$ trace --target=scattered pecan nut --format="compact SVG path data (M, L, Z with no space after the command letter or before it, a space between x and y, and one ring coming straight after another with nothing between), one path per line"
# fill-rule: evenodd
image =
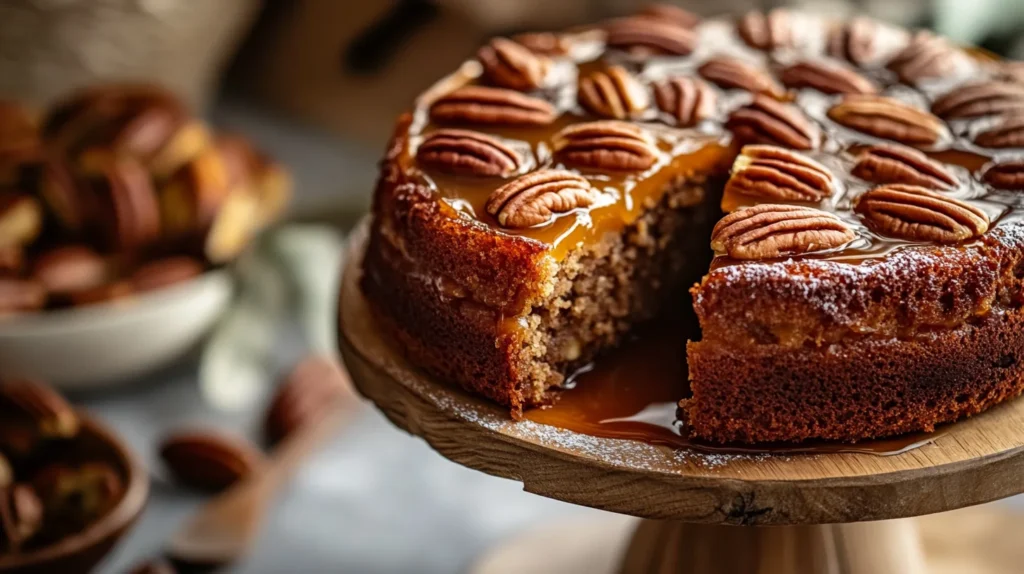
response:
M247 441L240 438L227 436L213 432L194 431L177 433L165 438L160 447L160 455L166 467L178 482L188 487L199 490L216 492L227 488L257 471L264 462L263 455Z
M855 234L846 223L831 213L807 207L778 204L760 204L755 206L742 208L722 218L713 229L711 243L713 249L735 259L751 260L771 258L839 248L855 238Z
M723 88L741 89L755 94L762 93L780 99L785 95L785 91L766 70L737 58L720 56L709 60L699 67L698 72L702 77Z
M901 184L890 184L873 188L856 199L855 211L863 216L866 226L881 234L902 239L943 243L953 243L977 237L985 233L988 229L989 219L985 212L967 203L920 186Z
M555 136L553 147L555 156L568 165L602 170L623 171L642 171L654 165L658 157L658 150L644 130L635 124L614 120L602 120L571 125L565 128Z
M27 484L19 483L0 489L0 548L5 548L10 551L17 551L29 540L38 533L42 525L44 511L42 503L32 487Z
M473 123L507 125L545 125L551 123L556 117L555 108L547 101L512 90L486 86L464 86L438 98L430 107L430 116L433 121L440 123Z
M469 130L442 128L427 135L417 150L417 161L423 166L450 174L501 177L507 176L519 170L521 166L521 159L517 151L497 137Z
M1012 114L1007 116L999 116L992 127L977 134L973 139L974 143L982 147L991 148L1015 148L1024 147L1024 114Z
M766 14L759 11L751 11L742 16L737 24L737 32L747 45L753 48L764 51L770 51L781 48L791 48L797 43L792 20L792 15L787 9L774 9Z
M717 96L714 90L702 80L692 77L673 77L654 84L655 100L660 110L673 116L678 126L685 127L693 126L705 119L712 117L716 110Z
M835 178L829 169L815 161L803 155L781 147L764 145L748 145L743 148L733 165L732 174L725 187L725 192L778 201L796 201L817 202L833 194L836 183Z
M697 35L693 30L669 22L657 20L647 17L627 17L612 20L605 28L607 34L606 43L609 47L624 49L644 55L651 53L655 54L685 56L693 52L697 43Z
M932 146L948 135L948 131L942 121L930 113L896 99L882 96L850 94L828 111L828 117L837 123L851 129L879 138L893 140L904 144L918 146Z
M923 80L948 76L954 73L963 57L963 53L946 39L926 31L921 31L913 36L907 46L893 57L886 66L890 70L896 73L902 82L909 84L915 84Z
M877 21L866 17L855 17L832 28L829 33L827 51L833 57L843 59L860 66L875 62L879 58L881 26Z
M67 438L75 436L79 429L79 419L73 408L62 396L49 386L38 382L26 380L11 380L0 383L0 416L17 417L30 421L40 435L47 438Z
M803 113L800 109L790 105L781 103L761 94L755 96L751 104L734 110L730 115L725 125L741 143L747 143L777 145L793 149L806 150L816 148L819 138L819 130Z
M264 434L269 444L276 444L302 426L316 420L331 408L337 407L343 398L350 396L350 387L347 375L337 361L327 357L315 355L300 361L282 381L269 405L264 418Z
M880 144L866 149L859 154L851 173L864 180L879 184L898 183L914 185L934 189L950 189L957 186L957 179L943 164L930 158L920 150L893 144Z
M26 246L37 238L42 230L43 224L43 211L38 201L30 195L12 192L0 191L0 247Z
M586 178L568 171L548 169L527 174L500 187L491 194L486 203L486 211L497 218L500 225L509 228L526 228L544 224L550 221L555 215L590 206L594 204L598 193Z
M1015 190L1019 191L1024 190L1024 160L1010 160L991 165L984 172L982 176L983 181L994 188L1006 190Z
M971 118L983 116L1024 112L1024 85L1009 82L993 81L989 81L959 87L947 93L935 100L932 106L932 112L936 115L947 120L952 119Z
M665 3L656 3L645 6L636 16L649 18L660 21L670 23L677 26L689 29L695 28L699 24L701 20L700 16L676 5Z
M780 81L789 88L810 88L828 94L873 94L878 92L878 86L872 81L855 71L838 63L818 61L801 61L786 67L779 74Z
M581 77L579 81L578 94L579 103L590 112L598 116L622 120L635 117L648 108L649 98L646 89L634 76L621 66L612 66Z
M496 37L478 51L477 57L482 65L485 77L494 85L521 91L530 91L541 87L551 67L551 61L546 57L535 53L523 45L506 38Z

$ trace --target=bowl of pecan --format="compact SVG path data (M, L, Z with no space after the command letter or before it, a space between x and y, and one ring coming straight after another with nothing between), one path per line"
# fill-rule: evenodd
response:
M91 571L134 523L144 508L149 490L149 476L141 462L115 433L97 420L76 411L50 387L39 383L20 381L0 382L0 574L21 574L51 572L74 573Z
M287 171L240 136L217 133L194 116L174 96L156 86L101 86L76 93L39 115L15 104L0 102L0 377L39 378L63 388L93 386L126 380L170 361L194 346L228 304L232 290L229 265L283 210L292 189Z

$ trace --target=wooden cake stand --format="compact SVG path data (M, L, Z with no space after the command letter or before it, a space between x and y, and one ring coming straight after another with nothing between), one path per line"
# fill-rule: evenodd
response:
M853 453L798 455L714 455L626 440L597 438L528 421L511 421L506 410L427 376L409 364L380 333L357 285L363 242L355 238L341 286L339 342L345 362L359 391L374 403L397 426L426 440L436 451L455 462L487 473L522 482L526 491L562 501L642 518L624 552L608 541L608 534L582 530L570 546L579 552L554 568L544 549L507 549L506 558L522 562L501 572L538 572L528 564L546 564L544 572L810 574L913 574L926 571L914 521L894 519L958 509L1024 492L1024 400L1016 400L956 425L933 442L901 454L887 456ZM574 531L551 532L546 538L573 539ZM598 556L604 570L594 570Z

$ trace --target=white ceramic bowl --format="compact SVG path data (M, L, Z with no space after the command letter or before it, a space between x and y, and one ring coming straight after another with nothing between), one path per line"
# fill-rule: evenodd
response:
M79 390L121 383L165 365L184 354L199 341L229 304L232 292L232 278L227 270L213 270L187 282L122 300L76 308L18 316L0 321L0 378L31 377L46 381L64 390Z

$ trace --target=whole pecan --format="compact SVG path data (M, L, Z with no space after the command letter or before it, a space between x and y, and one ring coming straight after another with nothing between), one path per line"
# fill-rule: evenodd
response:
M315 421L330 409L339 407L343 399L350 396L350 384L347 374L337 361L321 355L311 355L300 361L286 376L281 382L268 407L264 419L264 434L270 444L278 443L297 429Z
M909 145L928 146L936 144L948 133L944 123L938 118L926 111L896 99L882 96L850 94L828 111L828 117L837 123L854 130L879 138L892 140Z
M584 167L601 170L626 171L641 171L649 168L657 162L658 151L648 135L638 125L615 120L602 120L571 125L565 128L555 136L553 147L556 157L568 165Z
M789 48L794 46L796 42L791 13L785 9L774 9L766 14L759 11L751 11L742 16L737 24L737 32L748 46L764 51L769 51L780 48Z
M571 42L564 36L551 32L530 32L519 34L512 36L512 40L525 47L536 54L551 56L557 56L567 54L571 48Z
M666 3L656 3L645 6L637 15L673 24L681 27L690 29L694 28L699 24L701 20L700 16L678 6Z
M555 108L547 101L504 88L472 85L459 88L437 99L430 107L430 118L436 122L443 123L449 122L512 125L545 125L551 123L556 117Z
M39 382L26 380L15 380L0 383L0 416L19 417L31 422L41 436L49 438L66 438L75 436L79 429L79 419L73 408L62 396L49 386Z
M985 171L982 177L983 181L994 188L1006 190L1024 190L1024 160L1010 160L991 165Z
M904 239L942 243L953 243L980 236L988 230L989 218L983 211L967 203L920 186L901 184L890 184L874 188L857 198L855 211L863 216L866 225L881 234Z
M974 143L980 146L990 148L1015 148L1024 147L1024 114L1012 114L1005 116L999 116L993 127L979 133L974 138Z
M862 66L873 62L878 58L881 27L877 21L866 17L855 17L832 28L829 33L827 51L833 57L844 59L857 65Z
M643 111L649 106L649 96L644 86L622 66L611 66L581 77L579 81L578 94L579 103L585 108L596 115L608 118L621 119L630 119Z
M38 533L42 524L44 511L42 504L32 487L27 484L15 484L4 488L0 489L0 548L5 547L9 550L17 551L30 539Z
M655 84L653 88L657 105L663 111L673 116L678 125L682 127L692 126L714 115L717 102L717 96L714 90L702 80L692 77L671 77Z
M693 30L668 22L640 16L621 18L610 21L605 28L607 34L606 43L609 47L625 49L643 54L648 53L683 56L691 54L696 47L697 35Z
M554 215L592 206L598 193L586 178L568 171L549 169L527 174L495 190L488 199L485 207L488 213L496 217L500 225L509 228L523 228L537 226L550 221Z
M164 439L160 448L160 455L167 468L181 484L198 490L213 491L220 491L256 472L263 463L263 456L252 444L240 438L226 436L210 431L193 431L174 434Z
M914 84L923 80L938 78L949 75L955 72L963 53L946 39L925 31L921 31L914 35L906 47L894 56L885 67L896 73L902 82L909 84Z
M416 157L420 165L443 172L458 175L495 176L506 176L520 170L521 158L515 150L497 137L470 130L443 128L429 133L417 149Z
M777 204L760 204L755 206L742 208L726 216L715 225L711 239L712 248L733 258L746 260L770 258L838 248L854 239L855 235L848 225L831 213L807 207Z
M732 166L732 174L725 187L725 192L778 201L797 201L816 202L833 194L835 183L835 177L826 167L803 155L781 147L764 145L748 145L743 148Z
M506 38L496 37L478 50L477 58L482 65L485 77L495 85L521 91L529 91L539 88L543 83L551 66L551 61L546 57L535 53L523 45Z
M878 92L878 86L866 77L849 68L835 62L811 61L801 61L786 67L780 72L779 77L782 83L789 88L810 88L828 94L873 94Z
M734 110L730 115L725 125L741 143L761 143L803 150L812 149L818 144L819 130L803 113L800 109L790 105L781 103L767 96L757 94L749 105Z
M699 67L698 72L702 77L723 88L731 88L744 90L753 93L762 93L779 99L785 95L785 91L766 70L737 58L721 56L710 59Z
M950 189L957 185L957 178L941 163L933 160L919 150L894 144L880 144L866 149L859 154L852 170L853 175L865 180L878 184L891 183L902 183L934 189Z
M962 86L957 88L936 99L932 105L932 112L936 115L945 119L958 119L1019 112L1024 112L1024 85L1009 82L995 81L988 81Z

